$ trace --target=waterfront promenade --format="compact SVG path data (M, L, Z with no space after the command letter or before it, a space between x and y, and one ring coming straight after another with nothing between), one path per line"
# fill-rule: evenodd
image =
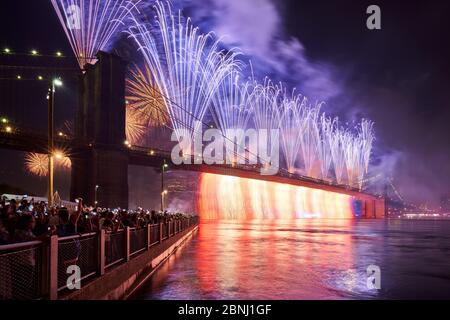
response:
M144 279L188 237L198 227L198 216L182 218L156 224L149 224L142 228L135 228L127 227L116 232L108 232L104 230L94 233L89 233L65 237L54 235L43 241L33 241L0 246L0 299L105 299L109 297L117 299L123 298ZM80 270L81 289L71 289L71 286L76 284L75 279L76 273L72 270Z

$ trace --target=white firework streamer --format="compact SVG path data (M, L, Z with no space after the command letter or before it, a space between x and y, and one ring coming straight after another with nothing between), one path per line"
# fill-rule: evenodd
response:
M214 40L213 33L201 34L198 28L193 26L189 18L185 20L179 11L177 16L171 12L170 6L157 2L155 6L157 30L150 30L148 26L142 23L132 14L133 26L129 28L127 33L136 43L146 62L151 68L155 81L168 109L174 129L179 138L188 127L191 135L200 130L201 122L219 86L226 76L239 64L235 59L238 53L232 50L226 52L220 49L220 40Z
M51 1L67 37L81 69L87 64L93 64L96 60L96 54L100 51L107 50L114 35L118 33L123 25L123 22L132 8L134 8L141 0L51 0Z

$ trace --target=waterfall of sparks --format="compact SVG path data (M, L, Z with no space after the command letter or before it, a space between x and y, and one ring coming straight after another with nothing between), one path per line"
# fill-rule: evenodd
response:
M72 48L81 69L87 64L93 64L96 60L96 54L100 51L107 49L112 39L120 30L123 25L123 21L131 10L141 1L139 0L51 0L51 1Z
M201 219L286 219L309 218L353 218L352 197L348 195L322 190L267 181L229 176L206 173L202 173L200 181L198 200L198 211Z

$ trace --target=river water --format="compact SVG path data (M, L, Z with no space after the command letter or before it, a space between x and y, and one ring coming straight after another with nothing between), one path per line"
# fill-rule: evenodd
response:
M202 221L197 233L180 248L147 282L135 295L133 299L385 299L450 298L450 221L398 220L314 220L301 219L288 221L277 220L267 221ZM367 267L371 265L379 266L380 272L375 274L379 281L372 282L380 285L380 289L368 287Z

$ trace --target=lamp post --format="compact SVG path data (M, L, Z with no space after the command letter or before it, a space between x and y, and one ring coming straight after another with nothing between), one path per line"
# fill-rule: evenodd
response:
M164 210L164 195L167 194L167 190L164 190L164 176L165 170L168 166L164 159L164 162L162 166L161 179L161 212L165 211Z
M53 196L54 174L54 166L53 151L54 147L53 130L54 101L55 86L62 86L62 81L59 79L52 79L49 85L48 104L48 205L50 208L53 204Z
M97 194L98 188L101 186L97 185L95 186L94 201L95 207L97 208L98 203L97 198Z

